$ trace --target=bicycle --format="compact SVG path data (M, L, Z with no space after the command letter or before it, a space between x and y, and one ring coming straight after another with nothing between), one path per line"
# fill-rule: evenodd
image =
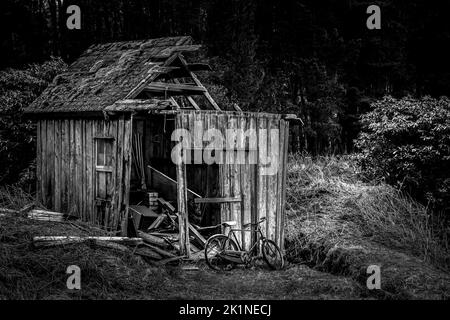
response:
M208 266L213 269L219 271L227 271L232 269L236 264L243 264L247 267L251 265L255 259L260 257L255 254L256 250L256 246L260 244L263 259L271 269L278 270L284 268L284 259L280 249L275 242L265 237L261 230L260 224L266 220L264 216L258 223L248 223L243 225L243 229L233 229L232 227L236 225L236 221L227 221L211 228L222 226L231 228L228 235L222 234L218 234L213 236L208 239L205 245L205 259ZM253 244L249 250L243 250L240 245L235 234L238 231L255 232L259 240ZM251 229L247 230L248 226Z

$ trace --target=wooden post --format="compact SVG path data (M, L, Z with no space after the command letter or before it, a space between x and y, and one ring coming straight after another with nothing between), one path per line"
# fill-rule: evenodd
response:
M186 255L189 259L190 253L189 230L187 199L186 176L186 165L184 162L177 165L176 171L177 175L177 195L178 215L179 233L180 255ZM182 115L178 115L176 119L176 128L181 128L181 119ZM184 149L182 153L186 152Z

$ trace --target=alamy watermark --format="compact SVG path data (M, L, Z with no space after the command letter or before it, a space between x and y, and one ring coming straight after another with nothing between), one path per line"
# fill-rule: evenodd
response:
M172 161L177 165L182 163L187 164L260 164L262 175L274 175L278 172L280 152L279 143L279 129L255 129L251 128L244 131L244 129L226 129L224 135L219 129L210 129L204 130L202 121L195 121L193 133L186 129L174 129L170 140L178 142L172 150L171 155Z

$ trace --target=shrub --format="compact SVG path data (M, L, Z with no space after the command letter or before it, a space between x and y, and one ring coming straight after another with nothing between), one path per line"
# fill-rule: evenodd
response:
M362 117L363 130L356 142L362 153L359 159L363 172L371 178L383 179L390 184L398 186L423 202L430 205L436 212L441 211L448 213L450 197L450 100L446 98L435 99L428 97L420 99L405 98L398 100L391 97L386 97L381 100L373 103L371 111Z
M29 105L47 86L57 74L64 70L66 66L64 62L59 58L55 58L42 64L33 64L22 70L8 69L0 72L0 184L9 184L18 182L19 180L24 184L31 183L33 176L28 168L34 166L35 150L35 128L32 122L23 118L23 109Z

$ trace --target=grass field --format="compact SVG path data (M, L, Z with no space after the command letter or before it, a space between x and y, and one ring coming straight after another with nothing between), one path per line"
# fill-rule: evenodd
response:
M383 184L364 182L352 157L329 157L313 158L303 155L292 155L289 162L286 231L286 253L289 263L286 270L270 271L262 267L251 269L237 269L228 273L217 273L210 270L200 261L198 271L184 271L181 266L155 267L135 256L97 247L89 243L42 249L34 248L31 243L32 237L40 235L101 235L105 232L82 222L43 222L7 215L0 216L0 299L212 299L400 299L448 299L450 294L449 259L448 249L434 237L435 231L429 222L427 209L393 188ZM33 198L18 188L0 188L0 207L19 209ZM71 291L66 288L66 268L74 263L82 269L82 291ZM367 267L374 264L381 267L381 290L370 291L366 289Z

